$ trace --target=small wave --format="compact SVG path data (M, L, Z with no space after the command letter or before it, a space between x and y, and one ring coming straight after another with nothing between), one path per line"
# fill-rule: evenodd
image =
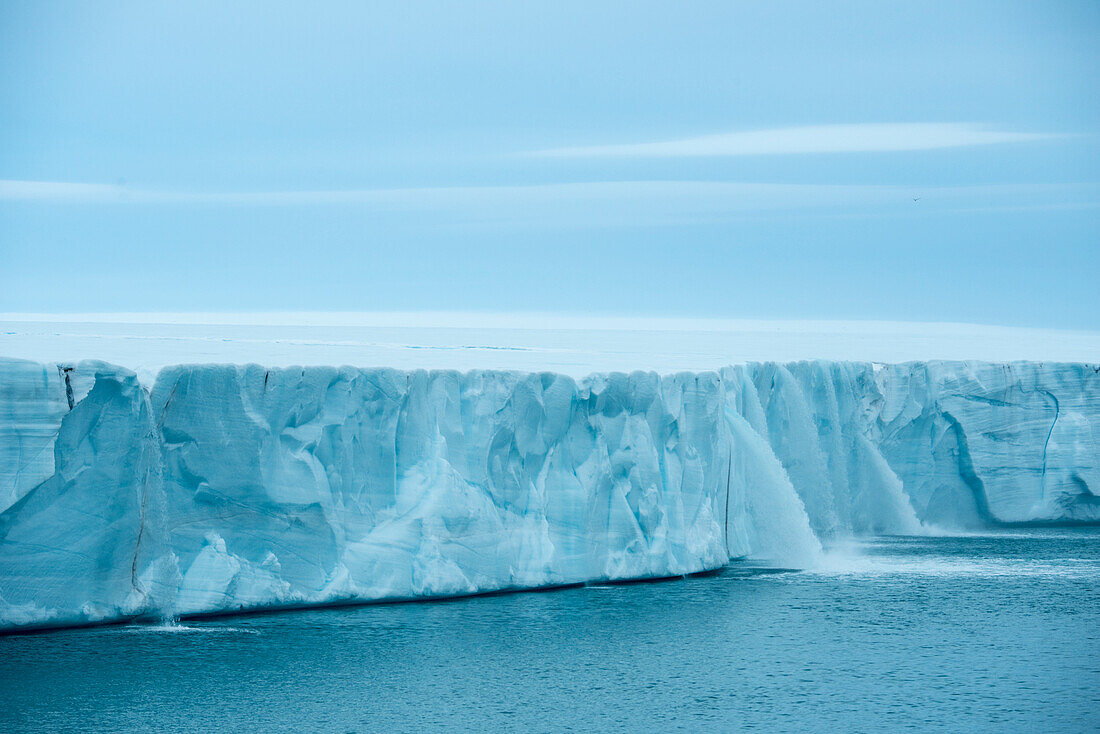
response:
M179 634L202 633L227 633L258 634L258 630L248 628L217 625L187 625L176 622L165 622L154 624L133 624L116 628L117 632L129 634Z
M970 529L962 529L936 526L932 524L925 524L922 528L928 532L919 535L935 538L980 538L1014 540L1078 540L1084 535L1100 535L1100 531L1088 526L1068 532L1059 529L1038 527L1033 529L1020 528L1004 529L990 528Z
M826 553L819 564L805 571L807 575L822 576L884 577L909 576L969 577L1045 577L1069 579L1100 579L1100 563L1086 559L1028 560L1005 558L974 559L940 555L903 556L866 555L835 551Z

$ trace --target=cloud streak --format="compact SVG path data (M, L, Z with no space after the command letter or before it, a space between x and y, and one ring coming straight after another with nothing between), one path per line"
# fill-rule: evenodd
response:
M126 190L121 187L112 185L48 181L16 180L0 180L0 201L20 201L31 202L38 201L101 202L116 199Z
M148 206L208 206L241 209L266 208L350 207L368 214L378 222L451 224L464 223L564 225L618 225L704 222L783 211L798 212L923 215L964 211L1095 207L1100 199L1100 184L1025 184L936 187L881 185L780 184L752 182L656 180L587 182L504 186L475 186L369 189L214 192L159 190L97 184L0 180L0 204L115 207Z
M1048 134L1005 131L974 123L862 123L789 127L740 131L646 143L617 144L558 148L531 152L532 156L562 158L599 157L677 157L774 155L921 151L1041 140L1056 137Z

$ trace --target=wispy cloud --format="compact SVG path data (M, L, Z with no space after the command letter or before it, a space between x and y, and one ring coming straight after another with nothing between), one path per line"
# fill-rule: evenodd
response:
M503 209L551 204L601 207L616 203L638 202L646 207L658 202L678 202L698 208L779 208L902 199L908 189L884 186L812 185L741 182L662 180L575 182L530 185L264 191L192 191L64 182L0 180L0 201L114 204L151 204L261 206L357 205L383 210Z
M1048 134L1006 131L975 123L863 123L788 127L740 131L655 142L568 147L536 151L530 154L541 157L667 157L777 155L827 153L892 152L930 150L1039 140L1056 137Z
M1060 207L1094 207L1100 199L1100 184L1025 184L937 187L878 185L782 184L751 182L657 180L588 182L503 186L468 186L409 188L222 192L179 191L80 183L0 180L0 202L111 206L203 206L261 208L335 206L353 206L378 218L407 223L471 223L563 225L586 224L607 225L709 221L781 211L811 211L890 214L928 214L996 207L1006 210Z
M81 201L98 202L118 199L125 190L121 187L112 185L46 181L20 180L0 180L0 201L67 201L74 202Z

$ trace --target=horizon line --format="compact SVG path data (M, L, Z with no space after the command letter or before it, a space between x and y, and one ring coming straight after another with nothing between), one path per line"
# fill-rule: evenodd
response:
M794 332L810 327L854 327L978 329L1091 334L1100 334L1098 329L1067 328L996 324L960 321L923 321L880 319L855 319L745 318L693 316L630 316L610 314L571 313L563 311L485 311L465 310L437 310L351 311L345 310L311 311L248 310L240 311L126 311L104 312L0 312L0 322L19 323L96 323L233 326L279 326L433 328L481 328L545 330L569 328L580 330L689 331L788 330Z

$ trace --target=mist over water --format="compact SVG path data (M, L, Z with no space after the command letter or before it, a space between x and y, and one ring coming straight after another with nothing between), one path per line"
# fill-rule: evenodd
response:
M657 583L606 585L445 601L291 612L144 626L109 627L0 638L0 729L14 731L86 730L90 721L102 729L220 729L286 731L313 729L356 731L490 728L498 730L632 729L795 730L1081 731L1095 727L1100 675L1100 528L997 532L949 537L910 536L880 537L827 546L818 565L802 572L735 563L717 575Z

